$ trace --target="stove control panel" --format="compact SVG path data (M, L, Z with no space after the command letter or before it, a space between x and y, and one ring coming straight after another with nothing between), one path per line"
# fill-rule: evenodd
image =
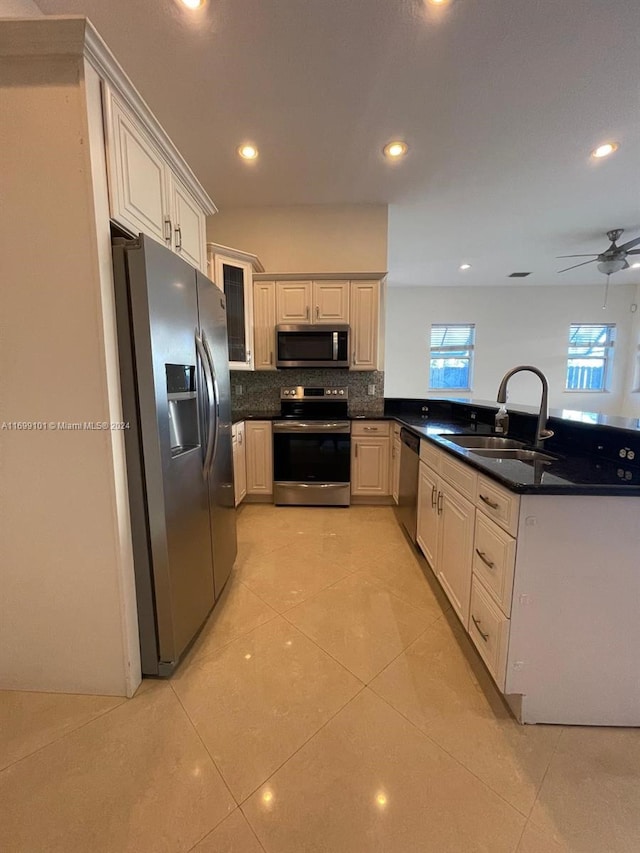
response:
M348 388L343 386L325 387L293 386L295 387L286 387L281 389L280 400L312 400L316 401L340 398L344 399L348 399Z

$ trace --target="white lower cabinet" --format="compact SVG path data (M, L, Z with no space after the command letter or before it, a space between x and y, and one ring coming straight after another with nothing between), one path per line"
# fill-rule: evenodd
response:
M259 421L245 421L246 461L247 496L262 496L267 497L273 495L273 454L272 425L270 421Z
M438 476L432 469L423 462L420 462L419 471L418 504L417 523L417 541L432 570L436 573L436 565L438 549L439 518L437 508L438 484Z
M351 451L351 492L352 496L375 497L386 497L390 495L390 425L388 421L364 421L353 423L352 428Z
M247 492L246 461L245 422L240 422L233 425L232 430L233 463L234 477L234 488L235 506L237 507L245 497Z
M509 637L510 620L500 609L477 576L473 574L471 592L468 631L470 636L499 688L504 691Z

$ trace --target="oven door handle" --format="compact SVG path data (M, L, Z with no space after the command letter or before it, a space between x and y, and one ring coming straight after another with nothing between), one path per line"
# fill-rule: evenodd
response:
M350 424L343 422L274 422L273 427L273 432L286 433L290 433L307 432L312 433L325 432L350 433Z
M319 490L334 489L341 489L345 487L345 483L313 483L291 482L286 482L287 488Z

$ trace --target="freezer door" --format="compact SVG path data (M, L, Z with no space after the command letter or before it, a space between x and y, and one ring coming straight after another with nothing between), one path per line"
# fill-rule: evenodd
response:
M195 270L176 255L145 236L125 248L137 392L143 487L146 498L147 535L150 563L147 572L153 595L139 596L139 606L155 608L158 672L163 675L170 671L205 620L214 603L213 571L210 536L208 481L204 471L206 437L202 433L202 424L199 381L200 371L196 342L198 327L197 288ZM150 660L151 638L141 632L143 659ZM141 623L149 623L151 617L147 614Z
M209 279L197 271L198 297L200 324L203 343L209 357L214 389L214 412L215 432L212 455L208 478L210 505L210 524L212 545L215 595L218 599L230 573L237 554L236 525L236 514L234 496L232 450L230 385L225 302L223 294Z

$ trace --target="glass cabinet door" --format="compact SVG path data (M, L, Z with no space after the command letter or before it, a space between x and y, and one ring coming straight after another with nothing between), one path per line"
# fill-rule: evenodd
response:
M250 264L216 254L214 265L214 281L223 290L226 298L228 345L230 369L240 370L244 369L249 370L253 369L251 338L252 330L252 269Z

